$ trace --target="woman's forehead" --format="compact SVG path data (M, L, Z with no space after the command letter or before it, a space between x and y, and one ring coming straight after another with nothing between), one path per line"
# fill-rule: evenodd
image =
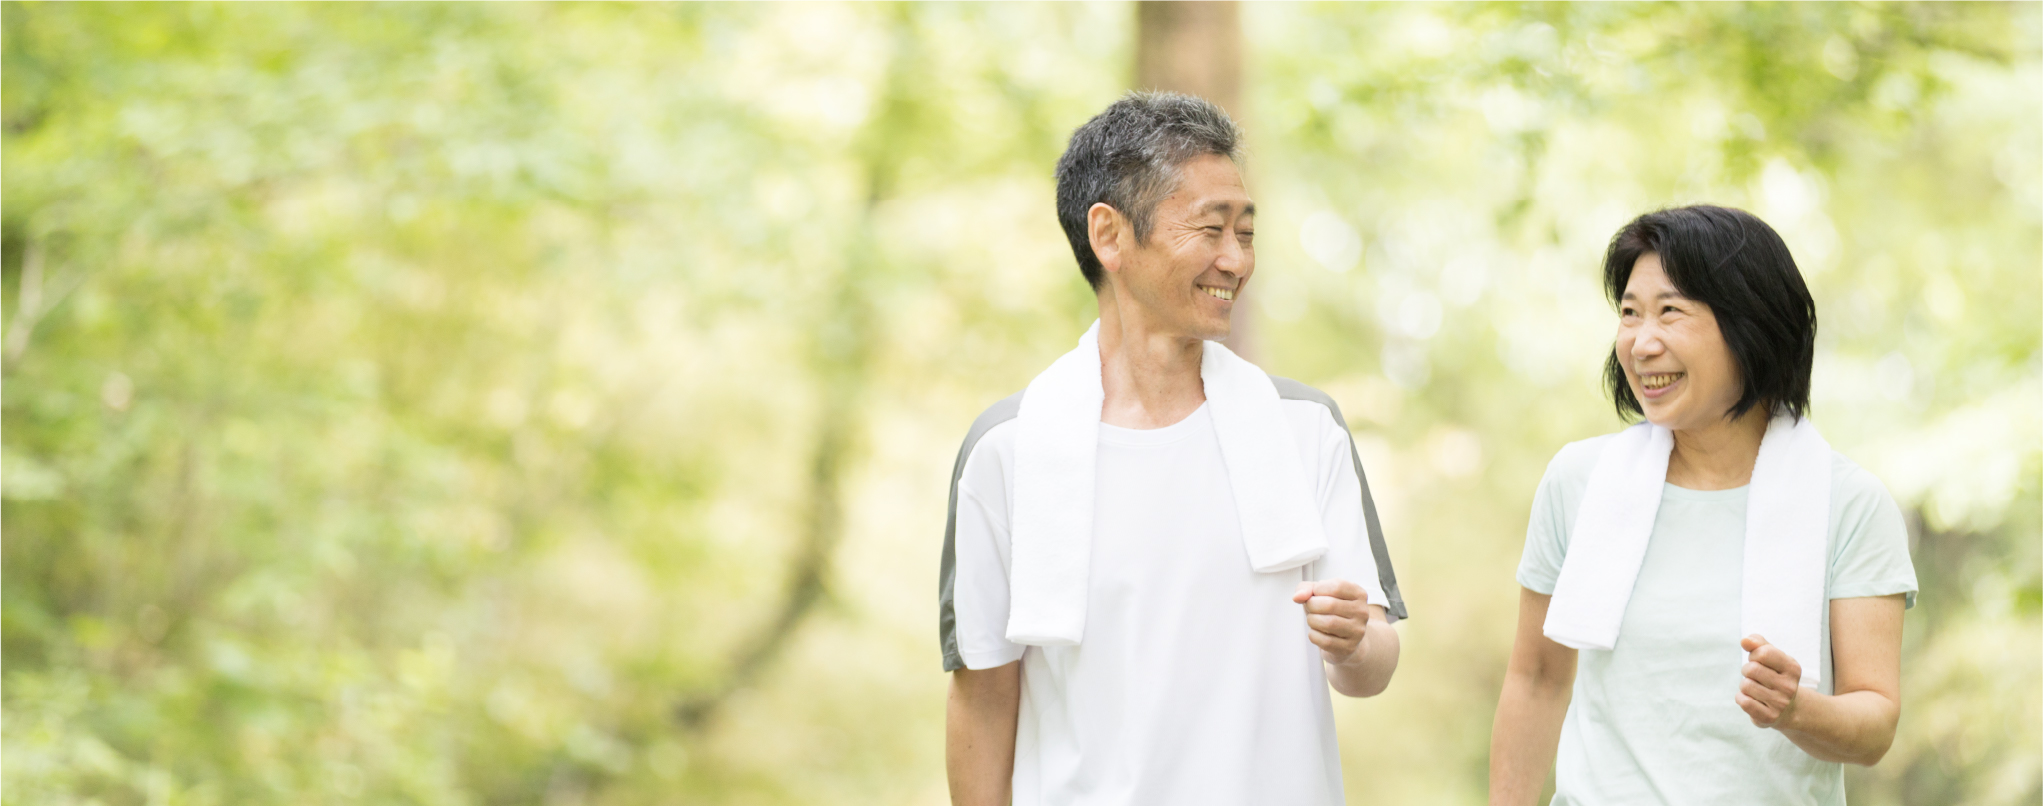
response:
M1650 252L1640 256L1628 278L1621 298L1628 299L1639 299L1688 298L1672 282L1665 272L1656 254Z

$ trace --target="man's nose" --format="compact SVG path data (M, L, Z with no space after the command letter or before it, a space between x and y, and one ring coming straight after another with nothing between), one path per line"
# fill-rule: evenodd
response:
M1245 274L1252 258L1248 249L1237 238L1227 238L1215 262L1215 267L1228 274L1238 276Z

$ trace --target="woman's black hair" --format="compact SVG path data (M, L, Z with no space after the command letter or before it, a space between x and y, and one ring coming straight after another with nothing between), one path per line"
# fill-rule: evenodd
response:
M1725 414L1732 420L1763 404L1771 417L1786 413L1800 419L1808 410L1817 321L1814 302L1785 243L1771 227L1746 211L1698 204L1650 212L1623 226L1611 241L1604 263L1604 286L1612 302L1619 305L1637 259L1648 253L1656 253L1671 283L1685 296L1709 307L1741 374L1743 394ZM1644 415L1614 348L1606 361L1605 379L1619 416L1627 421Z

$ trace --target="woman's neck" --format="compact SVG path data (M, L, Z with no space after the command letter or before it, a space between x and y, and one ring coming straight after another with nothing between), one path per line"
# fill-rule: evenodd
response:
M1735 420L1717 420L1707 427L1673 430L1674 446L1669 459L1666 481L1676 486L1696 490L1723 490L1744 486L1749 483L1759 450L1770 420L1764 406L1756 406Z

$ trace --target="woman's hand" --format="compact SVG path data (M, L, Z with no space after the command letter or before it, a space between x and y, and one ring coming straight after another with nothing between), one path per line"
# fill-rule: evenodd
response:
M1740 644L1750 657L1743 669L1744 679L1734 700L1748 715L1755 726L1762 728L1785 727L1792 724L1802 672L1799 662L1757 633L1743 639Z
M1815 759L1872 766L1892 745L1899 716L1899 657L1904 597L1897 595L1830 600L1834 695L1800 688L1801 663L1757 634L1743 639L1742 646L1751 654L1735 699L1758 727L1775 729Z

